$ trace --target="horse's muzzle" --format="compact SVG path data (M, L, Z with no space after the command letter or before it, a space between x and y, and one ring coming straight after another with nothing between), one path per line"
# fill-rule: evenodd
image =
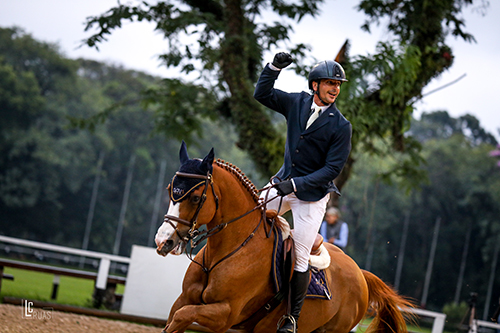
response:
M157 253L162 256L165 256L169 254L178 255L182 254L184 251L186 247L186 243L182 241L176 241L172 239L168 239L162 243L157 247Z
M174 245L175 245L173 240L166 240L157 247L157 253L162 256L165 256L171 252L174 247Z

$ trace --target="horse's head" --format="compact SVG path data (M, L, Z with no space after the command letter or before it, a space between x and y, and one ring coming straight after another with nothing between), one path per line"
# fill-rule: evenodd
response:
M214 152L213 148L203 160L197 159L189 159L186 146L182 141L180 152L180 161L181 165L178 171L173 178L169 186L170 205L164 221L158 230L155 239L158 254L165 256L169 253L177 255L181 254L184 250L188 241L196 232L198 227L211 221L217 209L218 203L218 199L215 195L212 179Z

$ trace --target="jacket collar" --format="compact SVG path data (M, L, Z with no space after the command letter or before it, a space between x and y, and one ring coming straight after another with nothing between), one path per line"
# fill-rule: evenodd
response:
M312 103L312 97L310 102L305 104L302 110L303 111L300 118L300 123L303 135L304 134L311 132L325 125L329 122L329 117L334 117L338 111L334 102L330 107L329 107L321 112L321 115L313 122L309 128L305 129L306 124L309 117L311 107Z

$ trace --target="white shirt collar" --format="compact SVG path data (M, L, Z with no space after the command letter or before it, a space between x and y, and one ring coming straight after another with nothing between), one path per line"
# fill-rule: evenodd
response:
M331 104L329 105L323 106L319 106L313 101L311 106L311 110L312 109L316 107L319 107L321 109L321 113L323 113L323 111L324 111L328 108L329 108Z

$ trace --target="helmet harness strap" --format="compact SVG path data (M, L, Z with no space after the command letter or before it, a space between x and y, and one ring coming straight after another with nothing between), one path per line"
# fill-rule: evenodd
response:
M321 80L316 80L318 81L314 81L318 83L317 88L318 89L314 90L314 94L316 94L321 102L326 106L330 105L331 104L327 102L322 99L319 93L319 89L321 82Z

